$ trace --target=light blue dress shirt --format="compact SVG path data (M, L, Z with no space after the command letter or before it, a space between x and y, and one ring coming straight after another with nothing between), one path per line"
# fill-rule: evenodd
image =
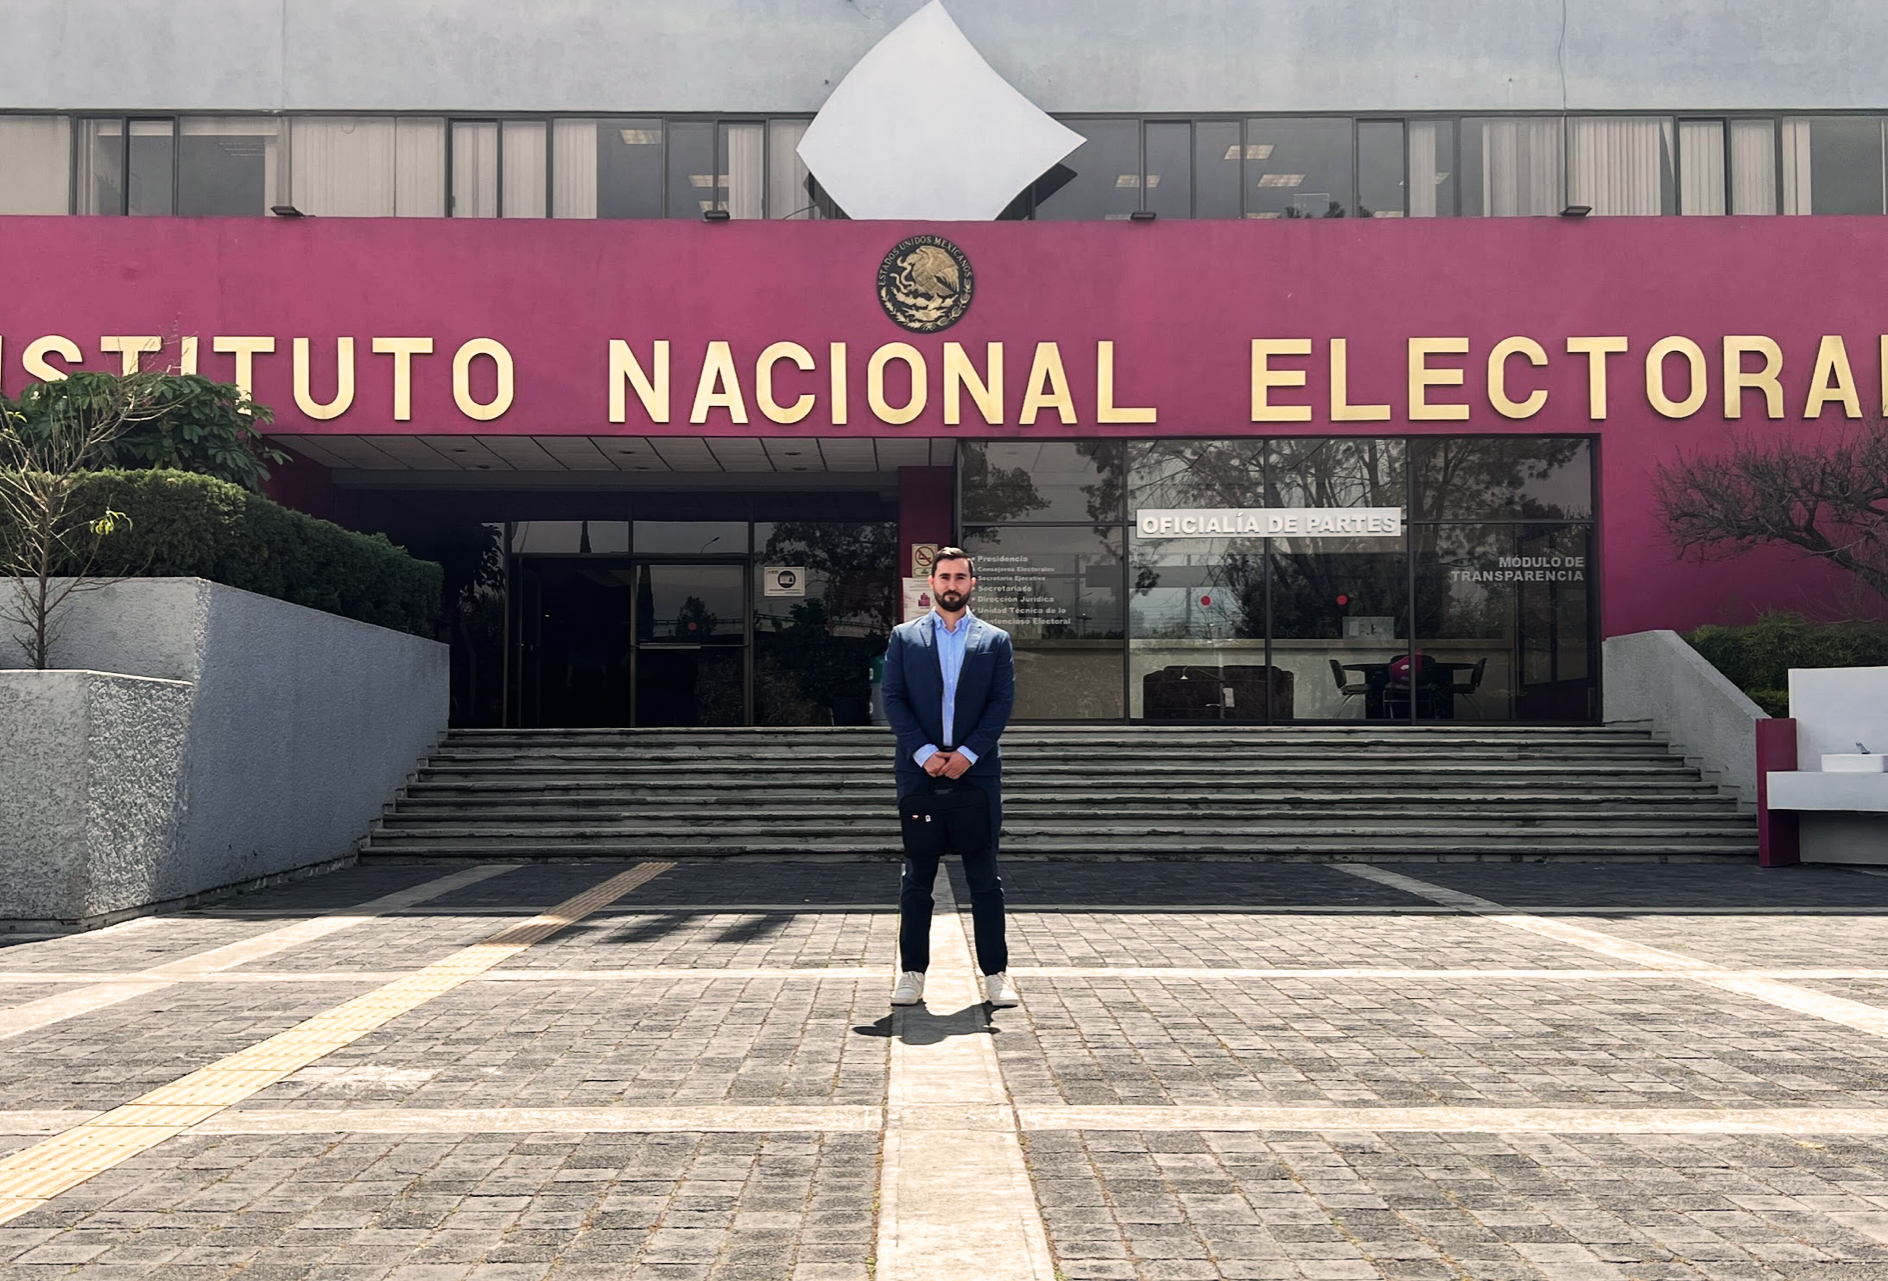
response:
M954 715L956 694L967 649L967 641L974 615L967 610L953 631L935 610L928 619L933 631L933 644L938 656L943 684L942 723L945 740L954 743L955 735ZM929 758L940 750L937 744L927 744L913 753L915 761L921 768ZM978 757L963 746L956 746L955 750L973 765Z

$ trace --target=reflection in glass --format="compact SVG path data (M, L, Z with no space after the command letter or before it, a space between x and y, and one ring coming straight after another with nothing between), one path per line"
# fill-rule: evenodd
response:
M1247 121L1245 160L1246 216L1256 218L1321 218L1349 216L1353 210L1352 169L1352 122L1347 119L1255 118Z
M515 521L512 531L511 550L514 554L587 555L624 555L628 553L629 526L626 521Z
M1140 206L1142 167L1140 147L1141 122L1137 119L1083 120L1067 122L1087 140L1061 162L1073 175L1065 184L1037 204L1036 217L1040 220L1084 220L1125 219Z
M860 725L870 722L870 665L884 651L897 609L897 527L895 523L784 521L754 525L756 567L789 566L805 569L804 596L794 597L767 596L767 584L756 574L754 601L754 723L758 725Z
M1404 191L1404 168L1405 158L1404 127L1401 121L1368 120L1357 124L1359 217L1403 217L1406 210Z
M1407 655L1407 563L1404 541L1399 538L1326 538L1271 539L1271 600L1272 664L1293 676L1294 706L1275 715L1275 719L1392 719L1397 715L1396 692L1391 686L1397 659Z
M1257 539L1145 539L1135 532L1132 536L1129 601L1129 716L1154 720L1259 720L1292 714L1292 676L1267 664L1265 633L1265 543Z
M1592 714L1595 688L1592 670L1588 579L1591 535L1587 526L1462 525L1415 526L1414 531L1419 669L1417 717L1547 721L1588 719Z
M1264 506L1316 508L1366 507L1404 507L1406 497L1404 476L1405 446L1403 440L1376 438L1306 438L1280 438L1270 443Z
M716 127L711 121L671 121L667 127L667 214L669 218L699 219L703 212L718 207L725 187L725 178L720 177L716 159Z
M748 551L748 525L743 521L658 521L638 520L633 523L633 544L636 555L672 555L745 556Z
M1016 717L1023 719L1108 719L1122 716L1121 664L1123 628L1121 538L1120 527L1087 528L1011 526L965 529L963 545L973 556L979 582L972 608L979 618L1010 633L1015 644L1017 671Z
M739 565L691 564L641 565L636 572L634 611L636 648L636 721L639 726L733 726L745 723L746 567Z
M1242 217L1242 127L1240 121L1199 121L1194 124L1194 206L1192 217L1199 219L1236 219Z
M964 520L971 522L1045 521L1050 522L1111 522L1118 519L1124 447L1119 441L1049 442L991 442L964 442L960 449Z
M1450 437L1418 437L1411 445L1415 520L1555 519L1582 520L1592 517L1591 442L1575 437Z
M1131 443L1128 454L1128 519L1132 522L1139 509L1231 508L1263 506L1265 440L1202 441L1190 440L1157 440Z

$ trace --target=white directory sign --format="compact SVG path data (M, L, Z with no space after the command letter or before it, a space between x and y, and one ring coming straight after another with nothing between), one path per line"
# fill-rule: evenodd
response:
M806 593L807 571L805 567L767 566L763 570L764 597L804 597Z
M1244 508L1236 509L1142 509L1135 514L1138 535L1148 538L1203 538L1341 536L1364 537L1401 537L1403 530L1403 510L1398 508Z

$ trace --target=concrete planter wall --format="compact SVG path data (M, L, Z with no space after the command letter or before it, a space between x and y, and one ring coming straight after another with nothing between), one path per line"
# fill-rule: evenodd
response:
M1767 714L1674 631L1656 630L1608 638L1603 643L1605 722L1642 724L1670 741L1672 748L1701 769L1707 778L1737 793L1741 808L1754 811L1757 801L1755 724Z
M443 645L196 579L142 579L75 596L63 616L51 672L0 670L0 919L78 922L344 858L446 727L449 695L448 650ZM0 644L0 668L18 667L23 658L11 645Z

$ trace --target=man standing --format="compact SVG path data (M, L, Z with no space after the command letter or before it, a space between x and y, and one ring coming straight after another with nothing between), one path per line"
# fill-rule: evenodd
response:
M959 779L987 794L991 837L979 850L959 850L971 894L976 952L986 1000L995 1007L1014 1007L1021 1001L1008 979L1003 894L997 868L997 840L1001 824L1001 766L998 742L1014 705L1014 662L1010 635L977 619L968 608L977 583L972 559L962 548L946 547L937 554L929 579L933 613L893 629L886 655L882 687L885 713L897 737L896 780L900 801L926 787L930 778ZM940 858L907 852L902 873L899 944L901 976L890 999L893 1005L913 1005L922 1000L934 903L933 886Z

